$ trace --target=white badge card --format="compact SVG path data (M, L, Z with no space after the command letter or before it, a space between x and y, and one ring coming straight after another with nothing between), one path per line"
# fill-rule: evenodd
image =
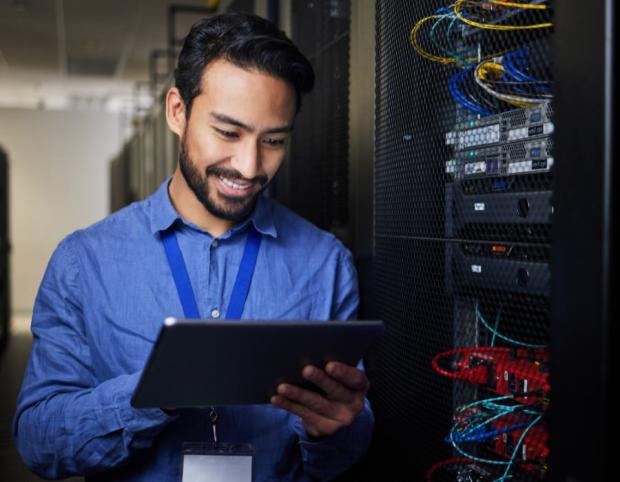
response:
M197 444L188 444L184 445L182 460L182 482L252 482L252 461L254 453L253 447L248 444L220 444L215 445Z

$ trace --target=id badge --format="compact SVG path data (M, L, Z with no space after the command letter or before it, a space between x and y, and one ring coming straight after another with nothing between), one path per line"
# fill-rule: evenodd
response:
M236 444L218 443L217 445L211 444L184 444L182 454L182 482L253 482L252 474L254 450L253 446L249 444Z

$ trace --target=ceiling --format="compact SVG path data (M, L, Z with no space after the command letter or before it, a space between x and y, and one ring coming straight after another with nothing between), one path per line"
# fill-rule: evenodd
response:
M131 108L137 99L147 103L148 89L138 89L138 85L144 86L149 81L149 58L153 50L167 48L167 19L169 6L178 3L170 0L0 0L0 107L19 107L44 109L97 108L112 110ZM200 14L179 14L176 18L175 27L180 36L184 35ZM182 5L205 7L219 3L218 11L224 11L230 2L209 0L181 0Z

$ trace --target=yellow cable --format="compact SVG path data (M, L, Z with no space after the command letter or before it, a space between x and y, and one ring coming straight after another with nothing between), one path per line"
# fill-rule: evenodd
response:
M491 24L487 24L474 21L464 17L461 12L461 8L464 3L467 2L471 3L471 0L457 0L454 4L454 13L460 21L474 27L490 30L508 31L532 29L548 28L554 25L550 22L528 25L511 25Z
M432 15L423 18L416 23L412 29L410 33L410 41L413 47L419 55L431 61L441 63L445 65L456 62L456 59L453 57L442 57L434 55L431 53L424 50L420 45L417 39L417 33L423 24L431 20L439 19L443 17L442 15Z
M502 94L496 92L488 86L486 88L479 83L487 93L511 105L522 108L529 107L542 101L526 99L524 101L520 101L521 96L516 95ZM493 82L493 79L488 79L488 74L492 72L499 76L504 70L503 65L493 61L485 61L480 64L476 70L474 75L482 81Z
M423 18L415 24L410 33L410 42L417 53L428 60L446 65L456 63L457 59L454 57L441 57L433 54L423 49L419 43L417 38L417 34L423 24L431 20L439 19L443 17L443 15L432 15ZM506 51L499 51L480 58L476 57L472 57L460 59L468 63L478 62L478 61L502 55Z
M492 4L496 5L516 8L529 9L543 10L547 9L547 6L543 4L538 4L526 3L514 2L499 0L487 0Z

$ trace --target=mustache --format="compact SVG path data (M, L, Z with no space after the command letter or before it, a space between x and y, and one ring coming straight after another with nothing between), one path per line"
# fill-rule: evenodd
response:
M227 169L215 166L209 166L206 170L207 177L210 175L221 176L228 179L234 180L237 179L246 182L253 183L257 183L263 186L267 183L267 176L259 175L251 179L246 179L237 171L233 169Z

